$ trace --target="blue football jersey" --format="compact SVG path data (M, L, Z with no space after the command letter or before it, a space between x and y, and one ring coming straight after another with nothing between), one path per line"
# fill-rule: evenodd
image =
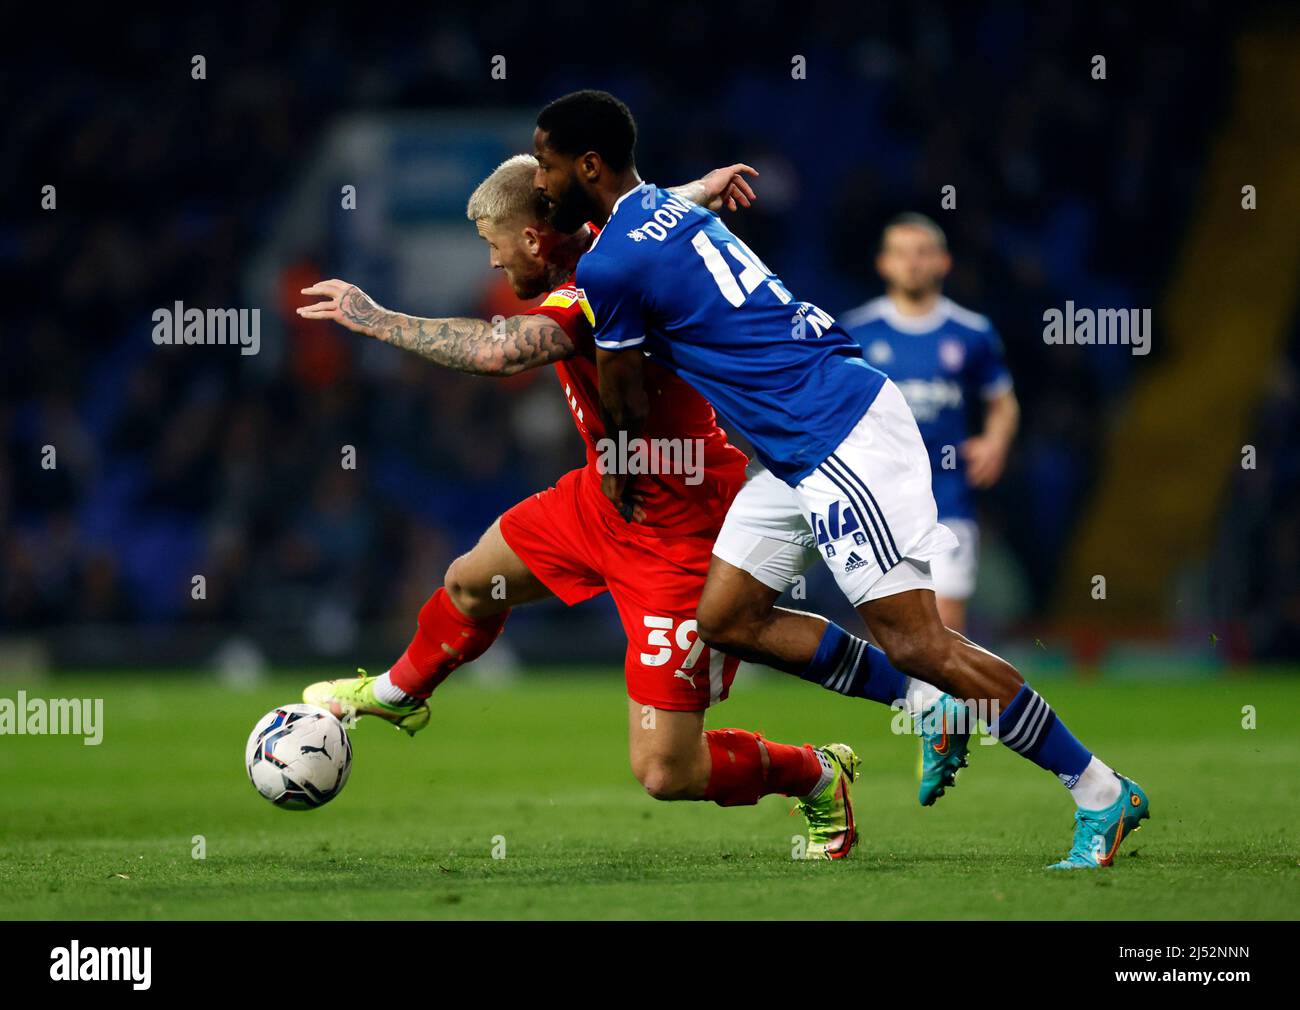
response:
M858 342L819 307L795 299L776 276L712 212L646 183L621 197L593 246L578 262L576 282L592 311L595 344L607 350L639 347L654 360L692 385L749 440L762 463L793 487L833 452L871 405L885 377L866 363Z
M944 297L930 314L912 317L902 315L887 297L881 296L843 315L842 323L860 343L869 362L887 374L901 390L913 412L930 455L934 494L941 518L974 518L974 502L958 447L969 436L968 405L1000 395L1013 387L1004 361L1001 340L986 317L962 308Z

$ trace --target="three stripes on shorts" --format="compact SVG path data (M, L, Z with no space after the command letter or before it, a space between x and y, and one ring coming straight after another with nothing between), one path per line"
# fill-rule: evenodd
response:
M867 485L833 452L817 469L835 486L854 507L860 518L863 531L871 547L881 572L885 573L901 562L902 558L879 504Z

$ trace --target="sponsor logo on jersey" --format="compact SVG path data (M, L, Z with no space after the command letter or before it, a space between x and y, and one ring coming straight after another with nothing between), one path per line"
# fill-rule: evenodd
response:
M585 290L581 288L576 288L575 293L579 306L590 325L595 326L594 312L587 297Z
M875 340L868 346L867 353L867 357L872 364L881 365L889 363L893 358L893 351L890 345L884 340Z
M934 421L944 409L961 409L964 401L961 385L954 379L911 379L899 381L898 386L918 422L924 423Z
M561 288L552 291L541 304L550 307L567 307L582 297L576 288Z

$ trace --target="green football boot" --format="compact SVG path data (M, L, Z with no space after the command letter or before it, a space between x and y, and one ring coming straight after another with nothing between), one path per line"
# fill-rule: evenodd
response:
M798 800L796 809L803 814L808 826L808 844L804 855L805 859L840 859L848 856L857 839L852 803L851 789L861 760L847 744L833 743L817 749L829 762L833 777L815 798Z
M1141 821L1149 817L1149 801L1144 791L1133 781L1117 774L1121 787L1120 797L1110 806L1101 810L1089 811L1080 809L1076 811L1074 840L1071 850L1064 859L1048 867L1048 869L1090 869L1111 866L1123 839L1141 827Z
M916 724L921 737L922 763L918 799L921 806L930 806L952 786L960 769L967 767L970 736L970 715L963 705L945 692L917 717Z
M418 699L410 705L392 705L381 700L375 695L374 685L376 678L366 675L365 671L358 669L358 677L323 681L309 685L303 692L303 702L328 710L346 725L351 727L361 716L375 716L391 723L398 729L412 736L427 725L430 719L430 709L426 699Z

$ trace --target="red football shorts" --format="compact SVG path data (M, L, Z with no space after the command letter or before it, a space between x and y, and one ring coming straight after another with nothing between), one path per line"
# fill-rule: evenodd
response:
M605 511L587 497L594 493L581 469L568 472L552 487L521 502L502 515L499 528L507 544L546 587L569 606L609 591L615 603L628 641L625 663L627 694L639 704L672 711L699 711L726 698L740 660L712 651L697 638L695 614L706 577L716 530L686 536L651 536Z

